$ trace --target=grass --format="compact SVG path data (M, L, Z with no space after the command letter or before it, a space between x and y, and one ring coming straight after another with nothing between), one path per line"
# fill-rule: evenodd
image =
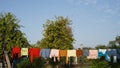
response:
M81 66L83 67L79 67L82 68L92 68L92 66Z

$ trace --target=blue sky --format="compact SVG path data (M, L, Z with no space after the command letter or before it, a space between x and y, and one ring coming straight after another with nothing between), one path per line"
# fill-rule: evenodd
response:
M55 15L56 16L64 16L64 17L68 16L71 21L72 19L72 26L71 24L73 34L76 41L74 41L74 47L76 48L80 47L80 44L82 44L85 46L93 47L99 44L103 44L107 45L110 40L114 40L114 38L118 35L120 35L120 0L33 0L0 0L0 12L12 12L20 21L20 25L22 25L25 27L20 29L26 34L26 36L30 43L34 44L35 43L39 40L41 40L43 36L43 25L46 21L48 19L53 19Z

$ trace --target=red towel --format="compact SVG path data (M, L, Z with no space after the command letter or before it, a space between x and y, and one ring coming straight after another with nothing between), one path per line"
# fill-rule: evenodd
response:
M12 50L12 56L13 60L15 56L17 53L18 58L20 58L20 48L18 47L13 47Z
M40 48L30 48L29 51L30 60L32 63L34 58L39 58L40 56Z

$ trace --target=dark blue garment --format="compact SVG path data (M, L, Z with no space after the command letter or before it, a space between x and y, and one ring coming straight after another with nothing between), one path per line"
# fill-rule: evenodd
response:
M117 56L117 50L115 49L107 49L106 54L107 52L107 55L111 57L112 56Z
M41 56L46 59L49 58L50 53L50 49L41 49L40 56Z
M15 54L15 58L13 59L12 68L17 68L17 65L20 61L18 57L18 54Z
M117 49L117 58L120 59L120 49Z
M19 60L18 59L14 59L13 61L12 68L17 68L17 63L19 63Z
M107 53L107 55L109 58L108 60L111 61L112 60L112 62L116 63L117 62L117 59L116 59L117 58L117 50L116 49L107 49L106 53ZM113 60L112 60L113 59Z
M89 50L85 49L83 51L82 49L83 55L84 56L89 56Z

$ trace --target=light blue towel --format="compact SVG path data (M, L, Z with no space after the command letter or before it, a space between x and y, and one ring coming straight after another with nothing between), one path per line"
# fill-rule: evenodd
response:
M46 59L49 58L50 53L50 49L41 49L40 56L41 56Z
M84 56L89 56L89 50L85 49L83 51L82 49L83 55Z

